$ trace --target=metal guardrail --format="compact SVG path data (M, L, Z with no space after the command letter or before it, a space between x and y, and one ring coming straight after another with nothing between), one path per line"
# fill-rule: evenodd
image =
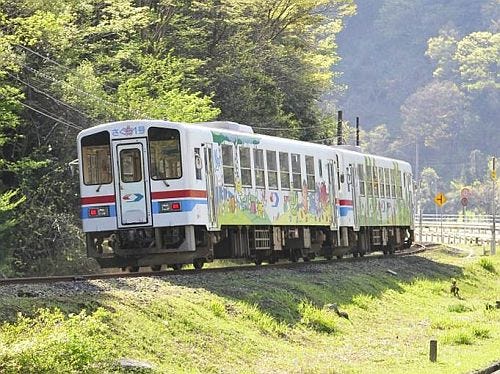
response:
M486 215L466 216L454 214L441 215L439 214L422 214L422 222L419 216L415 216L415 232L417 240L424 242L440 242L449 244L472 243L482 245L486 248L491 246L492 238L493 222L492 215ZM500 217L496 217L495 241L498 246L500 243Z

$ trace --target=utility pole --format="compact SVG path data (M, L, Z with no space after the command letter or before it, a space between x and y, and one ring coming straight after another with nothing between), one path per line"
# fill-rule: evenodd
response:
M492 203L492 232L491 249L490 254L495 256L496 252L496 181L497 177L496 172L496 158L497 157L493 156L492 161L492 166L491 177L493 185L492 192L493 192Z

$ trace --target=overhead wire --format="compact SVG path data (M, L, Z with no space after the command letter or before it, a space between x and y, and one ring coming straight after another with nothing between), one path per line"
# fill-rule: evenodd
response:
M94 119L88 115L88 114L69 104L63 101L56 98L39 88L31 84L12 74L8 72L5 73L9 75L9 76L23 84L31 88L35 91L51 99L55 102L64 106L84 116L88 119Z
M63 120L59 118L53 116L50 112L46 113L27 104L23 102L19 102L19 104L31 110L47 117L64 125L80 131L84 129L84 128L69 121Z
M126 112L130 114L138 115L146 118L150 118L141 112L136 110L132 110L122 105L117 104L85 91L67 82L64 82L53 77L36 69L31 67L26 64L23 64L23 67L36 74L46 79L59 84L66 85L72 88L78 92L99 102L107 105L115 107L115 108ZM73 69L63 65L56 61L50 58L39 53L28 47L17 44L15 45L37 56L70 72L75 73ZM117 89L103 83L102 84L103 86L109 89L117 91L115 90ZM76 73L76 75L82 77L81 74Z

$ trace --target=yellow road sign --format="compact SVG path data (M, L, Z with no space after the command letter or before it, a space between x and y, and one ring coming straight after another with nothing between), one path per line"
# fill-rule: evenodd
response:
M437 194L434 199L434 202L440 207L445 204L447 200L444 194L440 192L440 193Z

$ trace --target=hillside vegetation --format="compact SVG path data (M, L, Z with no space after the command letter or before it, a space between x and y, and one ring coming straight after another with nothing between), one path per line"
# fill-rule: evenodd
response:
M149 362L157 373L198 372L261 372L361 373L369 371L376 373L463 373L482 367L500 358L500 309L486 310L486 304L494 304L500 295L499 258L466 257L450 252L436 250L428 254L403 259L391 258L353 263L339 262L326 265L312 264L296 269L250 271L226 274L202 274L187 276L66 283L51 285L7 287L1 289L0 316L4 322L0 328L0 373L34 372L43 373L91 372L96 373L122 371L117 362L121 357ZM438 363L428 362L428 347L430 338L438 339ZM323 305L336 302L349 316L349 320L339 317ZM449 291L452 278L458 280L461 298L453 297Z

